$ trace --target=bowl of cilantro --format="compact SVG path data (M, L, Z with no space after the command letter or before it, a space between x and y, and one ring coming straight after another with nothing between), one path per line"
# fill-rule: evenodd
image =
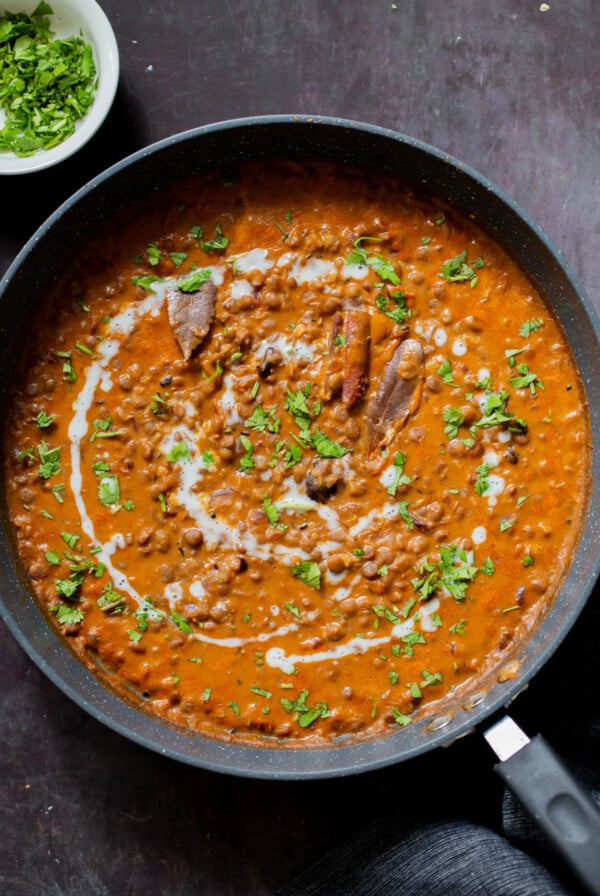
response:
M40 0L9 0L6 10L0 10L0 174L23 174L41 170L58 163L72 155L90 139L103 122L113 102L119 79L119 58L115 36L106 15L94 0Z

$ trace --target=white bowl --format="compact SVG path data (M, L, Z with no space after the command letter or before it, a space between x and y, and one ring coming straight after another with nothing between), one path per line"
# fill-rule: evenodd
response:
M68 158L85 144L94 134L103 122L113 102L119 80L119 60L117 44L113 30L104 12L95 0L47 0L53 10L50 27L58 38L81 35L91 46L97 73L98 82L93 104L85 116L77 123L74 133L60 144L48 150L41 150L30 156L20 157L10 152L0 152L0 174L23 174L41 170ZM38 0L7 0L2 4L3 10L31 14L37 6Z

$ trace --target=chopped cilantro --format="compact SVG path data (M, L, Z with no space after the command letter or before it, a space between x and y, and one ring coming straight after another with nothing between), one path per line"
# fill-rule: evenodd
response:
M458 435L459 427L464 423L464 417L463 413L459 408L448 406L443 409L442 414L443 419L447 424L444 428L444 433L451 439L455 439Z
M60 625L76 625L82 622L84 618L84 612L81 608L70 606L63 604L57 604L51 608L51 612L55 614Z
M40 465L38 471L39 478L48 479L59 473L61 468L60 463L60 450L58 447L52 448L43 440L39 443L38 450Z
M522 364L517 367L519 375L518 377L513 377L509 380L515 389L522 389L529 388L531 396L536 396L536 389L544 389L543 384L536 374L530 371L528 365Z
M274 504L269 496L265 494L263 501L263 510L271 526L277 527L279 522L279 508Z
M393 471L394 478L391 484L386 488L386 492L393 497L395 496L398 488L402 486L409 485L412 481L411 477L404 474L404 468L406 461L406 456L399 450L394 458Z
M162 279L153 275L148 275L146 276L136 276L132 277L132 281L133 285L138 286L148 291L154 291L152 288L155 284L162 281Z
M183 633L188 634L192 633L192 629L190 625L186 619L181 615L174 610L171 610L171 619L174 623Z
M75 597L81 583L79 579L69 578L71 579L57 580L55 582L55 587L56 591L59 595L68 599Z
M229 238L224 235L218 222L215 228L215 238L207 241L203 240L204 231L202 227L195 225L191 228L190 234L198 240L202 250L207 253L215 252L220 253L224 252L229 243Z
M395 707L393 707L392 712L394 719L397 724L402 727L406 726L412 722L412 717L403 713Z
M444 382L449 385L454 385L454 380L452 370L451 362L447 359L445 359L440 366L437 371L437 375L441 377Z
M321 572L317 563L310 561L304 561L292 568L292 574L301 581L316 590L320 590L321 580Z
M190 294L199 291L203 284L210 280L211 274L210 270L206 269L197 269L176 281L177 288L182 292Z
M415 526L414 520L410 514L408 510L408 501L400 501L398 507L399 513L401 517L406 523L409 529L413 529Z
M399 285L401 281L391 262L379 254L369 256L367 250L363 248L355 241L353 250L346 259L346 264L351 265L365 265L371 267L381 280L389 282L395 285ZM380 242L380 238L368 237L362 237L358 240L368 240Z
M175 443L169 451L166 457L167 462L171 463L187 461L191 459L191 453L189 447L185 441L182 440Z
M446 261L443 266L440 272L440 277L450 282L461 282L470 281L472 288L479 281L474 269L482 267L484 263L482 259L472 262L471 265L467 263L467 252L466 250L455 257Z
M330 458L340 458L352 452L351 449L346 449L340 444L333 441L325 436L320 430L315 429L311 442L313 446L321 457Z
M255 431L262 433L266 431L275 434L279 432L280 424L280 420L275 412L277 408L276 405L267 410L261 405L257 405L254 410L251 416L246 422L247 427Z
M42 0L30 16L21 12L4 12L0 17L0 42L2 61L0 67L0 103L4 112L4 122L0 132L0 152L12 152L19 157L27 157L42 149L47 150L61 143L74 132L77 122L85 116L93 103L97 82L97 75L90 44L80 36L72 36L56 39L50 28L51 7Z
M169 256L177 268L181 266L186 260L188 256L186 252L170 252Z
M375 615L379 618L384 618L393 625L399 624L401 621L398 616L394 613L388 608L384 606L380 605L374 605L372 608Z
M389 294L395 303L395 307L390 307L388 295L380 293L376 300L376 307L392 320L396 323L401 324L412 317L412 312L407 306L405 297L403 293L399 291L394 291Z
M412 579L413 588L419 593L421 600L426 600L434 594L440 588L445 588L456 601L461 602L465 600L467 587L475 578L478 568L471 563L465 551L459 549L455 546L445 547L441 546L440 551L440 560L436 563L432 563L426 558L417 565L416 569L420 577Z
M117 475L113 474L108 474L101 477L98 487L98 497L101 503L105 506L109 506L113 507L119 504L121 495L119 481Z
M476 471L478 477L474 485L474 489L478 495L483 496L490 486L489 475L488 477L489 472L492 468L489 463L484 463L478 466Z
M301 612L294 604L290 603L284 603L284 608L288 610L296 619L301 619Z
M267 699L272 699L272 692L254 685L253 685L248 688L251 692L259 696L261 696Z
M45 411L41 411L35 419L36 424L39 429L47 428L53 425L56 420L56 415L47 415Z
M250 469L254 468L255 464L253 459L254 447L252 443L248 437L242 434L240 437L240 442L245 452L245 453L240 460L240 471L245 472L249 472Z
M527 339L532 333L539 331L538 330L542 327L544 323L543 319L538 319L529 320L522 324L519 330L519 335Z
M146 252L149 264L152 266L156 266L160 263L162 256L160 250L156 242L149 242L146 248Z
M124 595L114 590L112 582L108 582L104 587L101 595L97 600L98 607L105 613L113 615L121 615L127 608L127 601Z

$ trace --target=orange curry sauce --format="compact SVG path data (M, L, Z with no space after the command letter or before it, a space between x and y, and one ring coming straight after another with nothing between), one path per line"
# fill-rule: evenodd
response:
M321 745L340 735L378 735L463 697L491 670L503 670L555 597L581 529L590 447L585 401L577 370L561 329L532 286L495 243L442 203L419 197L396 181L328 163L302 164L248 164L233 175L189 178L131 208L75 253L43 304L27 337L6 431L6 483L18 551L42 607L82 662L125 696L170 723L220 738L278 738L283 743Z

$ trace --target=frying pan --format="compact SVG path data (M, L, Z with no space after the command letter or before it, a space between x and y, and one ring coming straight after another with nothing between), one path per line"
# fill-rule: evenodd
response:
M259 748L240 743L217 741L168 726L118 697L82 666L41 613L28 587L27 577L18 560L2 491L0 538L1 573L0 612L14 636L41 670L67 695L98 720L141 745L186 763L219 772L278 780L318 778L354 774L410 759L492 722L549 659L577 619L600 572L600 519L597 513L600 478L600 378L599 323L592 306L554 246L536 224L493 184L449 155L415 140L377 127L339 119L298 116L271 116L209 125L165 139L121 161L83 187L44 223L21 251L0 284L0 409L6 401L14 357L20 344L19 334L73 245L91 235L120 210L175 179L214 167L228 168L246 160L276 158L296 159L325 158L359 165L404 179L418 188L442 197L463 214L474 216L479 226L497 241L526 272L558 316L570 341L588 396L594 447L589 507L585 527L560 592L544 619L516 658L517 674L480 680L466 701L444 704L444 714L426 718L385 737L317 749ZM526 792L519 795L558 842L591 888L600 887L600 823L585 795L563 779L563 771L540 737L497 768L511 787L519 791L524 772ZM507 723L488 730L490 742L506 727ZM501 746L502 759L511 751Z

